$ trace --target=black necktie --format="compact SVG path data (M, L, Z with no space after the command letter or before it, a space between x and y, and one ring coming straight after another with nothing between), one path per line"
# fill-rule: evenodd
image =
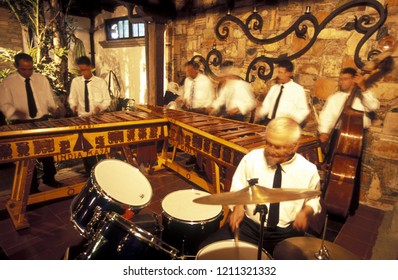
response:
M89 106L89 99L88 84L91 81L89 80L85 80L85 87L84 91L85 101L85 111L88 112L90 111Z
M270 119L274 119L278 108L279 103L283 90L284 86L282 84L280 90L280 91L275 103L273 110L273 112Z
M271 203L270 206L267 224L267 227L273 228L276 227L279 221L279 203ZM281 166L282 165L278 164L275 172L273 184L273 188L281 188L282 177Z
M28 78L25 79L25 84L27 96L29 112L30 117L33 118L35 117L37 113L37 109L34 98L32 89L30 83L30 79Z

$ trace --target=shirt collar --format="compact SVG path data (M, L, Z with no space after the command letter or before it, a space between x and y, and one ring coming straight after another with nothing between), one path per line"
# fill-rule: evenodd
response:
M83 81L83 82L87 80L83 77L85 76L80 76L82 81ZM92 81L94 76L91 77L91 78L86 81Z
M26 80L26 78L22 76L22 75L17 72L16 72L19 78L24 81ZM29 81L30 79L32 82L34 75L33 76L34 73L29 77Z
M286 173L289 169L289 167L290 169L293 162L294 162L297 156L297 153L295 153L291 159L287 161L280 164L282 169L282 172ZM269 164L268 166L272 168ZM277 168L275 167L274 167L275 169Z
M291 83L292 82L293 82L291 78L288 82L284 83L280 83L279 85L281 86L285 86Z

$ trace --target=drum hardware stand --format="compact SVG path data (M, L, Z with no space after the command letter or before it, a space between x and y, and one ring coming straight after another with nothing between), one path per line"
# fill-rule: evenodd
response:
M328 250L324 244L324 241L327 227L328 215L326 215L325 223L323 231L321 245L319 251L314 254L316 259L323 260L328 260L330 259L330 255L328 251Z
M255 214L259 212L260 214L260 235L258 245L258 249L257 260L261 260L262 249L263 239L264 228L265 222L265 218L268 212L268 207L264 204L260 205L256 205L256 207L253 214L255 215Z
M260 234L259 238L258 247L257 260L261 260L262 251L263 239L264 228L265 222L265 218L268 212L268 207L264 204L260 204L262 205L256 205L256 207L253 214L254 216L256 213L260 213ZM258 178L253 178L248 180L249 186L250 187L252 187L258 183Z
M88 238L95 234L96 230L96 228L98 228L100 224L100 222L104 215L100 206L96 206L94 210L94 211L93 215L91 219L87 224L86 228L85 237Z

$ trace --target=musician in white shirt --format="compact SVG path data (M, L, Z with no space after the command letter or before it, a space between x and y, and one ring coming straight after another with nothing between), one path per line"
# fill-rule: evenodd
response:
M238 166L233 176L230 192L238 191L248 187L248 180L258 178L258 186L266 188L272 188L277 164L282 169L281 188L295 188L299 190L318 190L320 182L317 167L302 156L296 153L301 133L300 127L292 118L280 117L270 121L266 129L266 140L264 148L253 150L244 156ZM279 219L273 227L268 226L269 212L266 217L263 240L263 248L272 255L274 247L281 241L287 238L304 235L309 225L311 217L321 211L319 197L314 198L280 202L279 211ZM219 240L233 239L235 233L239 228L239 239L257 245L259 240L260 224L260 215L252 213L257 205L250 204L246 205L230 205L232 212L229 218L229 224L224 225L221 229L202 243L201 247ZM265 201L268 211L271 205Z
M38 121L47 120L49 116L56 117L62 116L64 111L62 104L57 105L55 96L47 78L41 74L34 72L33 62L33 58L29 55L25 53L20 53L14 56L14 64L17 69L17 73L12 74L3 81L0 86L0 108L6 118L11 124L26 123L30 123ZM64 185L55 179L56 169L53 157L42 157L37 159L43 164L43 174L42 179L44 184L53 187L60 187ZM31 194L39 192L39 183L37 177L37 170L35 166L33 173L30 192ZM29 106L28 88L28 84L30 85L32 98L32 102Z
M185 108L189 111L200 113L206 113L206 108L210 106L214 100L215 96L215 90L213 85L210 79L199 71L199 64L193 61L188 61L185 66L186 74L187 75L184 82L184 94L182 98L183 103Z
M78 58L76 62L81 76L77 77L72 80L70 95L68 100L71 110L79 116L88 116L100 113L104 111L109 107L111 100L106 81L99 77L93 75L91 62L89 58L85 56ZM87 175L91 175L89 174L98 161L105 158L105 155L100 155L98 156L93 156L82 158ZM85 93L85 85L89 91Z
M334 128L339 125L337 122L344 108L346 101L355 85L357 85L361 91L361 95L354 98L352 106L353 109L364 112L363 115L363 123L366 130L371 124L371 120L367 113L377 110L381 104L371 91L366 88L364 77L358 73L354 68L344 68L341 72L339 77L338 84L339 91L336 92L328 97L319 115L319 119L318 130L321 143L327 143Z
M284 116L292 118L298 123L304 126L307 117L310 111L306 94L303 87L295 82L291 79L294 68L293 64L287 60L283 60L278 63L277 72L278 70L277 78L278 84L276 84L271 87L262 104L256 111L255 121L258 122L265 117L263 124L267 124L271 119ZM280 96L279 104L277 101L279 94ZM283 86L283 90L281 91L282 86Z
M51 114L58 114L59 112L58 106L55 101L55 97L53 91L47 78L41 74L34 72L33 61L32 57L29 55L24 53L20 53L15 56L15 67L17 68L17 72L7 77L0 85L0 108L7 120L11 121L36 120L40 119ZM25 79L29 79L33 94L37 110L36 116L32 117L29 115L29 111L26 88L25 85Z
M89 58L84 56L77 59L77 65L79 69L81 76L77 77L72 80L70 94L68 100L71 110L79 116L85 116L100 113L104 111L109 107L111 100L106 81L103 79L94 75L93 76L91 62ZM85 104L85 81L87 81L89 103L86 111Z
M241 121L246 120L248 115L255 107L256 103L252 89L250 84L244 80L234 72L235 70L230 61L226 61L220 66L221 74L221 80L218 89L218 96L211 106L208 110L209 114L219 114L221 109L225 106L224 111L220 116L230 119Z

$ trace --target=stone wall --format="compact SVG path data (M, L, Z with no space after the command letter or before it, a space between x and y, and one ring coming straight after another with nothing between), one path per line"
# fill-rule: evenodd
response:
M22 34L20 25L12 13L8 10L0 7L0 28L1 32L0 41L0 47L10 49L17 51L21 50L23 47L22 38ZM0 71L6 68L13 68L12 64L8 65L0 65Z
M224 42L215 36L215 27L219 19L225 16L225 12L215 9L194 17L181 19L168 24L167 41L170 45L170 58L166 63L167 72L165 76L171 81L180 82L185 76L183 64L199 53L205 58L213 46L222 53L223 60L232 60L240 70L241 77L245 78L247 67L254 58L263 55L274 57L286 54L291 55L305 46L313 33L313 27L308 30L309 37L302 39L295 36L289 36L278 42L268 45L258 45L250 41L239 26L232 22L228 23L230 35ZM398 143L398 131L393 129L386 131L385 127L395 127L398 104L398 68L397 66L372 88L381 103L381 107L376 113L376 117L371 128L364 138L365 149L362 167L361 201L382 208L391 208L398 197ZM356 7L348 10L333 19L319 35L314 45L303 55L293 61L296 69L294 79L305 87L314 106L309 122L305 130L310 133L316 133L316 115L321 110L326 98L336 90L339 72L343 67L354 66L354 51L362 35L357 32L341 29L348 23L353 22L354 18L366 14L373 16L377 15L373 8ZM306 6L310 5L312 13L320 23L337 7L348 1L323 1L282 1L277 5L257 5L257 13L265 20L261 31L252 31L257 38L271 38L281 33L291 26L306 10ZM391 36L398 38L398 0L380 0L381 5L388 5L388 17L384 25ZM264 81L258 78L251 84L260 102L274 81ZM252 14L253 6L249 3L247 7L241 6L230 13L244 22ZM365 61L368 51L377 48L376 34L360 50L360 58ZM398 51L392 54L396 65ZM218 68L213 66L212 71L217 74Z

